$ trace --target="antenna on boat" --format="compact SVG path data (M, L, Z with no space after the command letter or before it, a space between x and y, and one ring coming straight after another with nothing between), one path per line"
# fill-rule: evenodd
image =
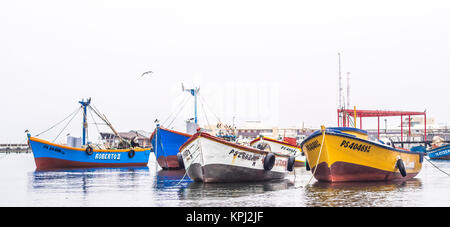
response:
M350 108L350 72L347 72L347 107L346 109Z
M189 92L193 97L194 95L194 120L195 124L198 124L197 106L197 96L199 92L200 88L201 87L197 87L190 89L185 89L185 88L182 82L182 91L185 92L183 91Z
M90 98L86 100L88 101L84 101L84 99L81 99L83 100L78 102L82 105L83 111L83 132L82 145L86 145L87 129L88 126L87 121L87 108L90 104L91 100L91 98Z
M338 53L339 75L339 108L342 108L342 86L341 79L342 81L341 76L341 60L340 53Z

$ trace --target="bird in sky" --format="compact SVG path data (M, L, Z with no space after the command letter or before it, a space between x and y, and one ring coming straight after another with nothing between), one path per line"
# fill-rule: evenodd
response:
M149 74L153 74L153 71L146 71L148 72L144 72L141 76L142 77L145 75Z

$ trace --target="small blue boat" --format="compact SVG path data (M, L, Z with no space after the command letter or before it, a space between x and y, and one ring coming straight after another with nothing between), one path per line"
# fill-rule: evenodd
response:
M157 126L150 139L153 147L158 164L164 169L179 169L184 167L179 165L177 155L182 144L183 144L192 136L189 134L180 132L173 130L167 129L158 125Z
M89 99L86 101L80 101L81 107L84 113L83 118L83 139L81 147L73 147L54 143L34 137L32 137L28 132L28 142L33 152L37 170L58 169L83 168L110 167L122 167L143 166L147 166L150 152L150 148L139 148L133 141L130 143L125 141L119 137L122 140L123 144L127 144L126 148L94 149L94 146L90 144L86 145L87 124L86 115L87 117L86 111L89 106L91 100ZM110 126L113 131L117 134L105 117L98 114L96 110L92 109L103 120Z
M428 151L427 150L427 155L428 155L430 159L441 160L450 160L450 145L446 145L432 149Z
M158 123L156 128L152 134L150 139L154 149L152 150L155 154L158 163L161 168L166 169L184 169L184 166L180 165L180 161L177 155L179 153L179 149L192 135L190 134L168 129L161 126ZM199 92L199 88L187 89L182 85L183 92L187 92L194 97L194 111L193 126L198 127L197 106L197 97Z

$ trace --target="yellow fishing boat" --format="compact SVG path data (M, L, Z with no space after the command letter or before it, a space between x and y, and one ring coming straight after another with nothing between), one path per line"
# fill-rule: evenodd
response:
M369 141L367 131L355 128L344 127L326 128L322 125L322 129L315 132L303 141L300 145L307 158L307 163L317 181L337 182L358 181L376 181L407 180L416 176L420 171L422 167L423 157L423 153L400 149L383 143L380 141Z

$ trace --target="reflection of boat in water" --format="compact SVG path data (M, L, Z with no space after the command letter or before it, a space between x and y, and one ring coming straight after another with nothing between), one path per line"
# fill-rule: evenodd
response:
M195 181L210 182L227 182L260 181L278 179L283 179L286 175L290 165L290 170L293 170L294 157L285 155L278 154L242 145L219 138L203 132L198 132L191 137L187 142L180 147L180 151L186 171L190 178Z
M169 170L161 169L163 170L158 171L156 177L156 188L161 189L176 186L185 187L191 182L192 182L190 178L186 175L185 169Z
M335 128L328 128L322 127L322 130L318 130L303 141L301 145L307 157L307 161L316 179L320 181L336 182L355 181L377 181L400 180L407 180L412 178L418 174L422 167L423 157L423 153L398 149L381 143L369 141L367 131L354 128L341 127Z
M378 181L362 182L358 181L352 182L330 182L318 181L313 184L312 183L312 187L320 189L345 190L362 190L374 192L381 191L390 191L395 190L402 187L409 187L418 188L422 185L419 179L414 178L408 181Z
M150 152L150 148L140 148L138 143L133 141L129 142L120 137L106 118L106 117L90 106L91 98L86 101L80 101L81 106L76 113L68 116L73 115L72 120L81 108L83 111L83 136L82 145L75 145L71 146L58 144L33 137L28 132L28 141L34 156L37 169L80 168L105 167L118 167L141 166L146 166L148 162ZM99 117L112 129L121 142L115 147L106 148L105 144L101 145L87 144L87 111L88 109L95 113Z
M217 197L226 199L227 198L247 196L252 195L259 194L272 191L276 191L288 189L294 185L292 182L286 179L282 179L280 180L276 180L260 182L251 182L245 183L241 182L227 183L221 183L207 184L200 182L194 182L190 183L188 187L179 192L180 199L197 200L203 198L215 198Z
M296 167L300 167L305 166L305 158L300 146L297 146L297 144L290 143L287 141L281 141L277 140L264 136L260 135L259 137L252 141L250 143L251 146L259 148L259 147L263 148L267 146L269 146L265 149L270 149L270 151L281 154L287 155L291 155L295 156L295 162L294 166Z
M411 198L404 198L410 196L409 191L416 191L421 189L422 183L420 179L414 178L407 181L383 181L361 182L324 182L318 181L311 185L305 188L305 206L318 206L322 207L326 206L337 207L347 206L366 207L405 206L405 201L409 201Z
M112 168L97 168L75 169L42 170L37 170L32 173L32 185L33 189L45 189L46 191L59 190L64 190L68 189L76 191L81 188L86 192L89 187L93 187L99 183L107 181L109 187L134 187L134 184L129 183L138 183L141 177L148 175L149 171L149 167L145 166L143 167L134 167Z

